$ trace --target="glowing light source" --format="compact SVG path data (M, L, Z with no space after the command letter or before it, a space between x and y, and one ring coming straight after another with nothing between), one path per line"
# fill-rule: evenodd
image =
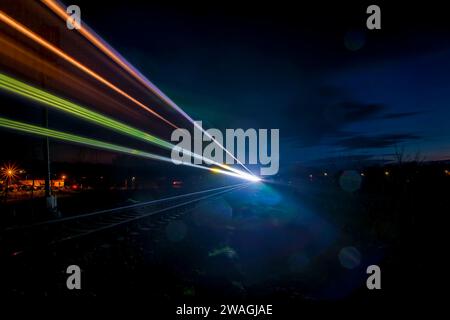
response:
M262 179L256 176L248 174L242 172L239 174L222 170L218 168L211 168L210 170L215 173L219 173L223 174L240 178L253 182L258 182L262 181Z
M18 168L13 164L5 164L1 169L1 173L2 177L8 180L11 180L16 178L17 176Z

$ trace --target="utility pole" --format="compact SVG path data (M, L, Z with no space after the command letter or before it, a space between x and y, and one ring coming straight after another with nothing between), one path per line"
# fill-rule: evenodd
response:
M6 177L6 187L4 195L4 201L6 204L8 195L9 183L9 179L10 181L9 177Z
M45 168L45 191L46 207L49 213L57 215L58 214L56 197L52 195L51 184L51 173L50 150L50 142L48 137L45 137L43 141L43 157ZM49 26L45 25L44 29L46 34L46 38L51 42L55 44L59 43L59 31L57 27ZM43 126L48 129L49 126L48 107L43 107ZM41 75L41 86L45 89L47 85L47 75L42 70ZM49 61L55 64L57 63L57 59L53 56L49 56Z
M57 214L56 199L52 194L51 189L50 146L49 139L47 136L43 141L43 146L42 150L43 154L43 158L45 165L45 198L47 211L53 214ZM55 24L43 19L41 23L40 34L47 40L56 45L59 45L60 41L60 30ZM26 19L35 19L33 11L29 9L24 1L11 1L12 4L17 11ZM47 87L48 77L44 66L39 63L35 66L34 70L38 70L36 75L32 75L39 80L41 87L45 89ZM38 52L50 62L56 65L58 63L58 59L53 54L48 52L47 48L39 47ZM47 107L44 107L43 112L43 126L48 129L48 111ZM35 178L35 174L33 171L33 182Z
M56 210L56 198L52 195L51 188L51 177L50 154L50 147L49 138L45 136L43 143L43 147L44 163L46 167L45 174L45 190L46 206L48 210L53 214ZM44 127L48 129L48 108L44 107L43 113L43 117Z
M44 162L46 167L45 180L45 194L46 198L50 197L51 195L50 178L51 173L50 170L50 166L49 145L49 139L50 138L46 137L44 139L43 148ZM43 124L45 128L48 128L48 109L46 106L43 111Z

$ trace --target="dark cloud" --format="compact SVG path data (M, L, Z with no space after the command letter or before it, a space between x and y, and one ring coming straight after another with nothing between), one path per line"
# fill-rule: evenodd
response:
M348 124L369 119L374 118L380 114L386 107L382 105L378 104L366 104L353 101L343 101L338 103L324 108L324 115L328 122L335 124L336 128L338 128Z
M388 109L384 104L368 103L354 99L350 93L338 87L332 86L318 86L317 84L309 83L309 90L305 90L304 94L295 96L291 98L288 105L278 109L283 116L280 120L280 127L283 128L283 135L291 137L295 136L298 143L292 144L297 147L304 147L316 145L322 142L324 138L331 137L342 137L342 133L349 125L363 121L377 119ZM259 115L266 118L268 124L275 123L278 117L267 118L266 114Z
M284 119L283 134L287 136L284 141L290 147L298 148L314 146L320 144L324 144L324 139L330 138L335 139L353 138L355 133L346 131L349 125L363 121L372 120L379 120L387 109L386 105L370 103L364 103L349 99L347 94L337 88L325 87L327 88L321 88L315 93L310 93L311 96L299 105L295 103L284 113L288 116Z
M376 104L363 104L352 102L348 102L346 103L342 103L342 108L345 112L345 117L347 122L354 122L364 120L369 118L379 113L386 108L382 105Z
M396 119L408 117L418 115L422 113L421 111L415 111L413 112L407 112L391 113L387 113L381 116L382 119Z
M344 168L348 166L352 166L362 164L366 165L371 164L382 163L386 161L386 160L381 159L379 155L375 159L374 155L362 154L355 154L353 155L342 155L326 157L320 158L310 162L310 165L317 166L330 166L330 169L334 168L335 169ZM391 157L391 155L387 155L385 156Z
M422 138L418 135L412 134L384 134L382 135L372 136L364 135L360 135L352 137L339 140L337 144L342 147L349 149L373 149L390 147L403 142L411 140L418 140Z

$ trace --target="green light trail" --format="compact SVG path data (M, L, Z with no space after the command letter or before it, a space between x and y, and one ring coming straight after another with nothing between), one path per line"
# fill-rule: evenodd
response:
M24 133L52 138L59 140L73 143L111 151L118 152L135 156L167 162L173 163L170 158L161 156L147 152L114 144L107 142L97 140L76 135L58 131L29 124L0 117L0 127ZM231 172L215 168L211 168L199 165L193 164L189 162L183 162L182 165L184 165L210 171L214 173L219 173L235 177L246 180L250 180L244 176Z
M19 95L44 104L57 110L65 112L77 117L107 128L151 143L167 149L172 149L173 145L166 141L120 122L76 104L24 83L0 73L0 88L12 93Z
M210 159L206 159L202 156L185 149L181 149L171 143L140 130L88 109L79 105L17 80L4 74L0 73L0 88L6 91L41 103L47 106L74 116L117 132L145 141L163 148L171 150L175 148L195 158L209 162L235 174L244 176L248 179L255 179L246 173L226 165L214 161Z
M101 141L67 133L45 128L8 119L4 118L0 118L0 127L6 128L25 133L48 137L64 141L66 141L97 148L124 153L162 161L171 162L171 159L169 158L146 152Z

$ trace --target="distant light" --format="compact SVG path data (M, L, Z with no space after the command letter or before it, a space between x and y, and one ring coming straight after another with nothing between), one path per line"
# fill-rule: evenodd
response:
M243 171L240 175L240 177L246 180L253 182L258 182L262 181L262 179L256 176L244 173Z
M324 176L328 176L328 173L326 172L323 173Z
M248 176L247 174L246 179L253 182L260 182L261 180L261 178L255 176L249 175Z
M384 172L385 176L389 176L390 174L390 172L388 171L386 171Z
M365 175L362 171L360 174L361 176L365 176Z
M311 175L310 173L309 178L312 179L313 177L312 173Z
M256 176L239 171L239 173L231 172L227 171L217 168L210 168L209 170L214 173L219 173L227 175L232 176L243 179L249 181L254 182L258 182L262 181L262 179Z
M20 170L14 165L13 164L9 164L3 167L1 175L5 178L11 180L15 178L16 178L17 174Z
M61 179L62 178L64 180L68 177L66 175L62 175Z

